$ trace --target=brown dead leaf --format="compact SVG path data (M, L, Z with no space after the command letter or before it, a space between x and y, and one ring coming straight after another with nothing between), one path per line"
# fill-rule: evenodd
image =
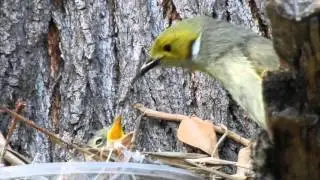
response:
M212 122L208 121L204 121L196 117L192 117L187 120L184 120L180 123L177 134L179 140L185 143L198 148L209 154L211 154L213 151L216 145L217 141L216 135Z
M240 149L239 153L238 154L238 163L246 166L250 168L250 169L247 168L243 168L238 166L237 168L237 172L236 172L235 176L242 176L244 177L248 175L248 174L252 174L252 171L250 170L252 168L251 150L251 146L247 146L247 147Z
M129 148L131 147L132 143L131 143L134 133L134 131L130 132L124 135L121 139L121 143L124 147Z

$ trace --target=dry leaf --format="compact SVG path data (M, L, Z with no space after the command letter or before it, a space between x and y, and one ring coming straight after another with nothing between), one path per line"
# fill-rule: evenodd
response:
M209 121L204 121L196 117L192 117L187 120L183 120L180 124L178 130L177 136L179 140L185 143L198 148L209 154L211 154L213 151L217 142L216 134L214 130L213 124Z
M124 135L121 139L121 143L124 147L129 148L130 148L132 144L132 140L134 132L133 130L132 132L130 132Z
M247 174L251 174L252 173L251 170L250 170L252 167L251 150L251 146L247 146L247 147L240 149L239 153L238 154L238 163L241 164L245 165L250 168L250 169L245 168L238 167L235 175L238 176L247 176Z

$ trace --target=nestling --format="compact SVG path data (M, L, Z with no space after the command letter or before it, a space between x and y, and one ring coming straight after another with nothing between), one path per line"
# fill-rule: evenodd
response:
M114 142L121 140L125 135L124 131L123 130L121 120L122 122L122 117L120 116L116 116L112 125L109 127L98 130L93 137L89 140L87 144L92 147L95 148L100 148L104 147L108 148Z

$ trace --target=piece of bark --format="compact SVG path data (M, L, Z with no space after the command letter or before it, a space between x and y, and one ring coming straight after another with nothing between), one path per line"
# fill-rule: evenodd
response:
M269 112L268 113L270 128L268 134L264 133L260 136L253 153L254 157L254 166L257 175L257 179L280 179L284 180L307 179L320 179L320 173L319 158L320 152L319 140L320 128L319 118L320 108L320 80L320 42L319 5L312 1L290 1L284 0L280 1L270 0L267 8L272 27L273 40L275 49L282 61L290 67L290 71L283 71L268 74L264 82L265 86L264 92Z

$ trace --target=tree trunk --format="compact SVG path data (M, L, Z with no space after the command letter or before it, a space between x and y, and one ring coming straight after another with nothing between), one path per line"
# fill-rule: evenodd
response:
M69 1L57 0L30 1L5 0L0 2L0 103L12 108L18 99L22 99L27 103L23 115L32 120L39 125L59 134L62 138L75 142L85 142L91 137L92 132L105 126L111 124L113 117L118 114L123 114L126 132L134 129L135 120L139 114L131 107L135 103L141 103L148 107L163 111L188 115L194 114L202 118L226 125L230 129L245 137L255 137L258 129L254 123L246 118L246 114L232 101L224 89L214 80L202 73L185 71L179 68L159 68L148 73L130 88L130 82L146 59L150 45L154 38L176 18L187 18L200 14L204 14L241 25L265 36L270 37L270 30L264 9L264 2L230 0L210 1L182 1L164 0L160 2L153 0L144 1L140 0L125 1L105 0ZM20 152L39 162L68 160L71 154L64 149L53 143L40 133L21 124L15 131L11 145ZM177 140L176 133L177 124L150 120L142 121L137 143L139 150L157 151L159 149L163 151L185 151L185 146ZM220 154L223 159L236 160L239 146L227 140L221 148ZM9 117L1 114L1 131L6 132ZM117 102L128 92L130 97L121 105Z
M320 179L320 148L319 144L320 136L320 125L319 121L320 107L320 53L320 44L319 2L310 0L304 1L279 1L269 0L267 8L273 31L273 37L274 47L278 55L287 66L290 67L290 71L273 73L268 76L265 81L265 93L266 102L270 110L269 117L270 126L269 131L270 136L260 136L254 154L257 178L265 180L274 179L288 180L313 179Z

